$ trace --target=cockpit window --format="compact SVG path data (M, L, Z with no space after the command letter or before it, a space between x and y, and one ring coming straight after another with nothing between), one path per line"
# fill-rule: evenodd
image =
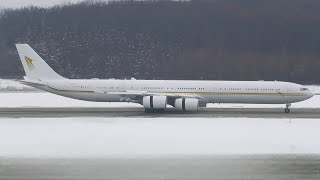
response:
M308 91L308 89L306 88L302 88L299 90L304 91Z

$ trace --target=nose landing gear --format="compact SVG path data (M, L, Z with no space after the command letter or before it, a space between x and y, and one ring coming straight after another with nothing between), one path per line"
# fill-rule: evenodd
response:
M291 104L286 104L285 111L285 113L289 113L290 111L289 106L290 108Z

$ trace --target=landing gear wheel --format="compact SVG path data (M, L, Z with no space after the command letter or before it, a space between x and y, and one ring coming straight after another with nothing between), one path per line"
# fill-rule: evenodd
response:
M287 105L286 103L285 112L285 113L289 113L290 111L289 107L292 105L289 103Z
M290 111L290 109L289 108L285 108L285 113L289 113Z

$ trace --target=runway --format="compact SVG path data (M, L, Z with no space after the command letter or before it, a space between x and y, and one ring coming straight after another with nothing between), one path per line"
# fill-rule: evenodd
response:
M320 108L291 108L291 113L284 113L284 108L202 108L197 112L182 112L176 111L172 108L168 108L165 112L159 113L145 113L143 108L129 107L122 108L120 107L115 108L111 107L65 107L61 108L49 107L22 107L12 108L14 107L6 108L2 107L0 110L0 117L19 118L42 118L46 117L50 118L63 117L103 117L107 118L122 117L144 117L151 118L149 117L170 118L216 118L230 118L234 117L243 118L320 118Z
M259 155L243 156L231 155L227 156L223 155L219 156L203 155L194 155L190 156L180 156L129 158L112 158L106 159L102 158L96 159L30 159L0 158L0 180L13 180L62 179L111 179L116 180L120 179L133 180L147 180L151 179L156 180L208 180L206 179L220 180L224 179L235 180L253 179L258 180L284 180L301 179L316 180L320 179L320 157L317 155Z

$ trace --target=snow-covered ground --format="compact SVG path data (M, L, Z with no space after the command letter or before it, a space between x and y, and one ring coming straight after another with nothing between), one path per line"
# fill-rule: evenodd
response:
M0 157L53 157L57 158L62 157L75 158L96 157L121 157L145 155L153 156L168 155L244 154L320 154L320 145L319 141L320 133L320 121L317 119L296 119L290 120L286 119L238 118L125 118L106 119L102 118L51 118L35 119L23 118L21 119L0 119Z
M0 107L125 107L143 107L139 104L131 103L117 103L97 102L91 102L78 100L64 97L56 95L50 93L40 92L18 93L12 93L8 92L10 93L0 93Z
M36 89L29 86L24 85L20 83L17 81L12 80L0 79L0 92L3 91L39 91L37 90Z

